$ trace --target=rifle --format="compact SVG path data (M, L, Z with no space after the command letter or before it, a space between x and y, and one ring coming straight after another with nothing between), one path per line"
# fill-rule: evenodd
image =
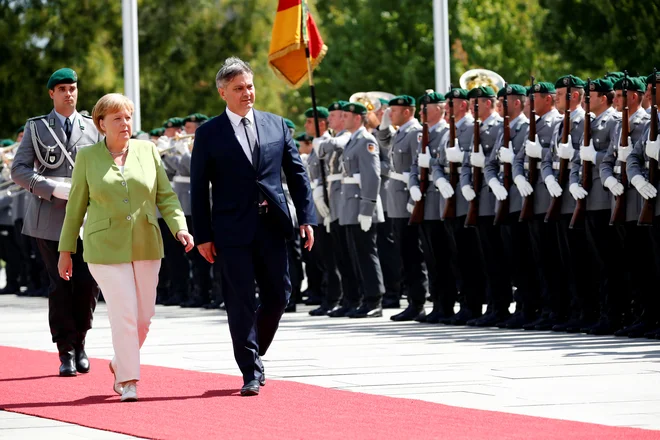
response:
M590 101L590 95L591 81L588 77L585 98L585 112L584 135L583 145L587 148L590 144L591 140ZM579 228L583 228L587 202L587 197L576 200L576 205L569 226L570 230L575 228L576 224ZM593 164L588 161L582 161L582 186L588 193L591 189Z
M464 226L467 227L475 227L477 223L479 208L479 191L481 187L482 175L482 169L474 166L472 168L472 182L474 190L476 194L475 198L469 202L468 210ZM480 146L480 129L481 121L478 114L479 106L477 97L474 104L474 111L475 119L473 135L473 152L478 154Z
M628 186L628 182L626 166L626 162L619 161L620 169L620 182L624 188L624 192L619 196L615 198L615 206L612 212L610 220L610 225L625 223L626 217L626 191ZM622 94L623 102L622 121L622 125L620 141L620 147L628 147L629 125L629 111L627 97L628 75L626 70L623 83Z
M428 188L428 169L418 166L419 172L419 186L422 197L419 201L415 202L414 208L409 220L409 225L422 223L424 218L425 204L425 194ZM430 100L427 92L423 99L423 107L422 109L424 117L421 146L421 153L425 153L428 151L429 137L429 132L427 106Z
M446 148L450 148L454 146L456 136L455 117L454 112L453 95L451 92L454 86L450 84L449 103L449 109L450 113L449 120L449 139ZM451 219L456 217L456 194L454 193L450 198L446 199L443 215L443 219ZM458 164L453 162L449 162L450 176L449 182L452 188L456 189L459 180L458 171Z
M508 149L510 141L509 115L508 108L508 94L506 93L507 83L504 84L505 89L505 93L503 97L503 111L504 115L503 130L503 144ZM508 217L510 204L510 197L508 197L504 200L499 202L494 220L494 225L498 225L504 223ZM512 164L508 163L503 163L503 185L509 194L512 181Z
M649 141L656 141L658 134L658 112L656 96L657 78L657 68L654 68L652 81L651 110L651 116L649 136ZM645 199L643 205L638 222L638 226L651 226L653 222L656 201L657 197L650 199ZM648 167L649 173L649 181L654 187L657 186L658 180L658 161L649 157L649 163Z
M536 138L536 114L535 110L534 83L535 79L533 75L531 78L531 87L529 96L530 104L530 112L529 125L528 140L531 142L535 142ZM534 214L534 192L523 199L519 222L532 220ZM536 158L528 157L528 174L529 182L533 187L538 179L538 159Z
M569 77L564 80L567 81L566 102L563 125L561 143L567 143L571 128L570 111L571 94L570 77ZM561 196L553 198L547 211L544 222L554 221L558 220L560 214L563 194ZM568 178L568 169L569 159L560 159L559 174L558 184L563 188Z

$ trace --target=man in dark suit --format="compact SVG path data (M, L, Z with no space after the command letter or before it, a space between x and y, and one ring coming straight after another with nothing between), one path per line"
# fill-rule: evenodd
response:
M216 77L218 92L227 105L226 111L204 124L197 130L191 162L191 193L193 225L200 243L197 249L211 264L217 259L222 271L223 291L235 358L245 381L240 395L257 395L265 380L262 359L273 339L291 292L286 243L295 233L282 185L281 171L285 176L298 218L301 237L308 239L304 247L311 251L314 240L312 225L316 224L310 183L294 142L282 117L254 110L255 90L252 71L247 63L233 57L226 60ZM259 287L259 306L255 299L255 279ZM212 186L212 210L209 201L209 182Z

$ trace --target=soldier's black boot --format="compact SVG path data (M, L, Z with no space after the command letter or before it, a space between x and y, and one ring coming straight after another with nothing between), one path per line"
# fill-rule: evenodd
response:
M67 343L57 343L58 350L59 354L59 359L61 363L59 370L59 376L65 377L69 377L76 376L77 374L75 358L76 356L76 352L74 348L71 344Z
M393 321L409 321L416 320L421 317L426 315L425 311L423 306L419 307L411 305L409 305L405 310L400 313L394 315L389 318Z
M77 372L82 373L88 373L90 369L90 362L84 350L86 333L80 333L78 341L74 344L75 354L75 364Z

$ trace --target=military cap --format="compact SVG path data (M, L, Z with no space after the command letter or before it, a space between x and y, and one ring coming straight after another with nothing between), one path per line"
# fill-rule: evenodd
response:
M1 147L5 147L13 145L15 142L11 139L3 139L0 143L3 146Z
M342 111L343 106L349 102L347 101L339 100L334 102L327 107L329 111Z
M556 90L554 84L547 82L539 82L535 84L534 83L534 88L533 93L555 94Z
M310 136L305 133L301 133L301 134L297 136L294 138L296 141L303 142L311 142L313 141L313 137Z
M163 128L178 128L183 126L184 122L183 118L177 117L172 117L165 121L163 126L165 127Z
M290 128L295 130L296 127L294 123L290 119L284 118L284 119L286 126Z
M589 91L597 92L602 93L607 93L613 90L613 86L612 82L608 79L597 79L590 82Z
M605 79L610 79L613 83L622 78L626 75L622 72L616 71L618 72L607 72L605 76Z
M559 78L555 83L555 88L557 89L570 87L573 88L584 88L587 84L581 79L573 75L566 75Z
M24 125L20 126L16 131L15 134L17 135L21 133L22 132L24 132L25 126L26 125Z
M654 73L652 73L646 77L646 80L647 86L653 83L653 79ZM655 72L656 80L656 84L659 85L660 85L660 71L656 73Z
M363 104L356 102L355 103L351 102L346 102L342 107L342 111L349 112L360 115L366 115L367 113L367 108Z
M317 106L316 109L318 117L319 118L323 119L327 119L329 116L329 112L327 108L321 106ZM307 118L313 118L314 116L313 108L310 108L305 111L304 116Z
M514 95L527 96L527 88L521 85L517 84L507 84L507 86L497 91L497 97L502 97L506 95L509 96Z
M474 88L468 92L468 98L472 99L479 98L493 98L497 96L494 91L491 87L485 86Z
M647 81L647 77L645 76L638 76L640 77L636 77L644 84L644 88L646 89L648 84Z
M184 118L184 124L188 122L195 122L202 123L208 120L209 119L206 115L199 113L195 113L190 115L189 115Z
M424 102L425 97L428 96L429 101L427 102L430 104L435 104L445 102L445 98L444 95L436 92L432 92L427 95L423 95L418 98L420 104L421 106Z
M379 98L379 100L382 106L383 105L389 105L389 100L383 98Z
M393 106L398 106L415 107L416 103L415 99L411 96L407 95L399 95L389 101L388 104L390 107Z
M626 90L631 91L642 92L642 93L646 91L646 86L645 82L643 82L637 77L631 77L625 78L626 77L619 79L615 82L613 86L614 90L622 90L625 82Z
M53 89L56 85L63 84L70 84L78 82L78 76L75 71L69 68L63 68L54 72L49 79L47 85L48 89Z
M445 95L445 99L449 99L450 97L454 99L462 99L467 100L468 98L468 92L466 89L458 88L454 88L446 94Z
M153 129L149 132L150 136L159 137L163 135L165 130L163 127L158 128L154 129Z

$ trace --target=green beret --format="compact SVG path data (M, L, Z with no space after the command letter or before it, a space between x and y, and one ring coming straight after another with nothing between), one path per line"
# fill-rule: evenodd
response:
M654 73L652 73L646 77L646 80L647 86L653 83L653 79ZM655 73L656 79L656 84L660 85L660 71Z
M342 111L343 106L349 102L347 101L339 100L334 102L327 107L329 111Z
M290 119L284 118L284 121L287 127L288 127L295 130L296 126L295 125Z
M389 101L388 100L383 98L379 98L379 100L382 106L383 105L389 105Z
M24 125L20 126L16 131L15 134L17 135L21 133L22 132L24 132L25 126Z
M584 88L587 84L581 79L573 75L566 75L559 78L555 83L555 88L557 89L570 87L573 88Z
M316 113L317 111L318 118L325 119L329 118L329 111L326 107L318 106L316 108ZM305 111L304 116L307 118L313 118L314 116L313 108L310 108Z
M359 103L348 102L342 106L342 111L349 112L360 115L366 115L367 113L367 108L363 104Z
M415 107L416 103L414 98L408 95L399 95L389 101L388 104L390 107L393 106L398 106Z
M617 80L622 78L626 75L622 72L607 72L604 78L607 79L611 80L613 83L617 81Z
M493 98L497 96L494 91L491 87L487 86L483 86L474 88L468 92L468 99L483 98Z
M196 122L201 123L205 122L209 119L206 115L199 113L194 113L184 118L184 124L188 122Z
M517 84L507 84L507 86L502 88L503 89L498 90L497 97L502 97L506 95L509 96L514 95L527 96L527 88L521 85Z
M48 89L53 89L56 85L63 84L70 84L78 82L78 77L75 71L69 68L63 68L54 72L49 79L47 85Z
M454 99L462 99L467 100L468 98L468 92L466 89L458 88L453 88L451 91L446 94L445 95L445 99L449 99L450 97Z
M164 128L179 128L183 126L184 124L184 119L179 117L172 117L165 121L163 125Z
M552 83L546 82L539 82L535 84L534 83L534 88L533 93L553 94L557 93L555 87Z
M303 142L311 142L313 141L313 137L310 136L305 133L301 133L301 134L297 136L294 138L296 141Z
M645 82L643 82L637 77L631 77L625 78L625 77L616 81L613 86L614 90L623 90L624 84L625 83L626 88L628 91L645 92L646 90L646 86Z
M647 77L645 76L638 76L640 77L636 77L644 84L645 91L648 85L647 81Z
M597 79L590 82L589 91L597 92L602 93L607 93L613 90L613 86L612 82L608 79Z
M3 147L7 147L13 145L15 142L11 139L3 139L0 143L2 146Z
M166 129L162 127L151 130L150 133L149 131L150 136L157 137L159 137L163 135L165 130Z
M440 103L445 102L445 98L444 95L436 92L432 92L427 95L423 95L418 98L418 102L420 103L420 107L424 103L424 99L428 96L429 101L427 102L430 104L436 104Z

